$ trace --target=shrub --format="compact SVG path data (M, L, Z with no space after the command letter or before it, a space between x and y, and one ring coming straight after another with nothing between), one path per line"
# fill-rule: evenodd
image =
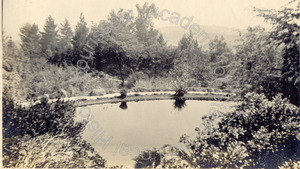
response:
M283 165L278 168L280 169L295 169L300 168L300 161L296 161L288 160L290 161L286 161Z
M300 140L295 137L299 132L300 121L299 112L299 108L289 103L287 99L282 99L279 94L270 101L263 94L248 93L242 102L236 106L236 109L232 112L224 114L220 112L214 112L210 115L203 117L203 122L200 128L196 128L197 137L191 138L186 135L181 137L181 142L186 144L191 151L197 162L201 167L240 167L245 166L263 168L261 167L271 168L275 168L281 165L289 159L295 160L299 160L299 153Z
M82 129L86 126L82 123L75 123L74 116L75 118L75 108L72 102L65 102L61 100L57 100L56 102L47 104L43 103L37 104L32 106L28 109L22 108L24 107L14 105L13 101L4 99L3 102L3 126L4 130L3 135L5 137L22 136L26 135L37 136L47 133L54 135L65 133L71 136L77 136Z
M20 106L16 106L5 90L3 96L3 163L4 167L32 168L35 167L67 168L84 167L104 167L106 161L99 155L95 152L91 145L84 141L80 135L87 122L75 123L75 108L72 102L66 102L59 100L53 103L47 103L37 104L29 108L25 108Z
M178 148L174 147L170 145L164 145L164 146L158 149L155 148L151 150L147 150L142 152L134 159L135 161L135 168L187 168L192 165L189 163L192 163L191 158L182 150Z
M4 149L3 163L5 167L9 168L13 167L22 168L76 168L80 167L81 168L104 167L105 161L101 156L96 153L90 144L85 141L80 137L72 138L67 137L65 134L61 134L54 136L47 133L36 137L32 137L26 134L24 137L17 136L19 137L8 139L4 139L4 143L9 142L9 146L5 146Z

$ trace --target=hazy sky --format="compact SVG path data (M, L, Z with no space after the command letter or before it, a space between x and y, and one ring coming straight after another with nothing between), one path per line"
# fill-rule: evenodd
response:
M277 9L286 4L290 0L147 0L149 1L141 0L4 0L4 20L3 24L6 33L12 36L14 40L19 40L18 34L20 27L26 23L26 22L38 24L41 31L46 19L50 14L55 20L56 24L60 25L66 17L69 20L73 28L79 20L79 16L81 12L84 14L85 18L89 25L93 22L97 23L101 20L106 19L111 10L117 10L121 8L128 9L135 9L137 3L142 4L145 2L154 2L159 9L167 9L171 12L178 12L183 17L189 17L194 16L193 23L196 23L200 25L213 25L244 29L249 26L260 25L264 24L266 26L261 18L256 17L252 10L251 6L269 9ZM167 21L159 21L155 21L155 27L158 28L166 26L175 26Z

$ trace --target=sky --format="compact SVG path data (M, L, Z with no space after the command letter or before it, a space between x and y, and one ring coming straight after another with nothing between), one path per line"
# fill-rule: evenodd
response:
M190 17L194 16L193 23L210 26L213 25L241 29L245 29L249 26L255 26L257 25L268 26L268 24L264 23L263 19L256 16L251 7L253 6L258 8L269 9L278 9L282 6L287 4L291 0L3 0L3 24L4 30L7 35L11 36L13 40L19 41L19 28L26 23L38 24L40 32L41 31L49 14L53 17L58 27L67 18L74 29L76 24L79 20L80 13L82 12L88 24L97 23L101 20L106 20L111 10L115 10L116 11L121 8L126 9L135 9L135 4L144 4L144 2L154 3L160 10L165 9L169 10L170 13L175 12L179 13L181 17ZM175 26L167 21L155 20L154 25L157 29L168 26Z

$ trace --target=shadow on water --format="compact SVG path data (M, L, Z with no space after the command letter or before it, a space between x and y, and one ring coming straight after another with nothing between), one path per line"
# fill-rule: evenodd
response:
M177 99L176 97L174 104L173 103L174 108L178 110L182 110L182 107L183 109L186 105L185 101L187 100L184 98L182 98L178 97Z
M126 110L128 108L127 103L128 102L121 102L120 106L118 107L124 110Z

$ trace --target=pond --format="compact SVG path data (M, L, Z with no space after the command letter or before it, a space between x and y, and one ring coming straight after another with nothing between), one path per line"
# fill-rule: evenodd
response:
M134 163L133 158L137 156L140 152L146 149L159 148L166 144L169 144L184 149L183 145L179 143L180 136L184 134L190 134L194 132L195 127L199 126L201 122L201 118L208 113L213 104L222 104L223 106L222 111L224 112L232 110L233 102L200 101L196 100L188 100L184 101L180 100L158 100L154 101L130 102L124 102L116 104L106 104L90 105L86 107L77 107L77 120L85 119L89 121L82 135L84 139L90 143L100 155L106 159L108 166L121 165L133 167Z

